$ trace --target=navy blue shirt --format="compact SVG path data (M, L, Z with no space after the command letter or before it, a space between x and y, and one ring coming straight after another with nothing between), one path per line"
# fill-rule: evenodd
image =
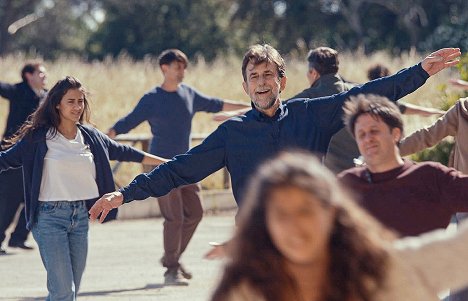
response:
M142 190L156 197L164 195L174 188L179 186L197 182L214 172L226 166L230 173L233 192L236 202L240 205L243 192L250 176L263 161L275 155L280 151L292 149L300 149L319 154L326 153L331 136L344 126L342 119L343 112L342 107L349 96L360 94L377 94L385 96L394 101L412 92L422 85L429 76L419 64L391 76L375 80L342 93L315 99L295 99L282 104L273 117L268 117L254 108L242 116L235 117L223 123L199 145L193 148L185 154L177 156L172 160L155 168L151 173L139 175L127 186L120 190L123 194L125 203L131 201L138 192Z
M36 109L41 99L26 82L23 82L15 84L0 83L0 96L1 96L9 100L9 110L4 137L7 138L11 137L21 126L27 119L30 114ZM45 95L45 90L42 91Z
M43 128L34 131L6 151L0 152L0 171L12 168L23 167L25 210L27 225L29 230L35 221L35 216L41 183L44 159L48 149L46 143L46 134L48 129ZM144 159L144 153L137 149L117 143L96 129L91 127L78 125L83 135L85 143L89 145L93 156L94 163L96 167L96 181L100 195L113 191L115 187L109 160L140 162ZM140 194L136 193L135 198L144 199L149 196L145 193L140 191ZM115 219L117 212L114 210L109 213L107 220ZM95 200L87 201L88 209L94 204Z
M149 152L164 158L171 158L175 155L185 153L189 148L192 119L195 113L200 111L211 112L217 112L221 111L224 103L221 99L208 97L200 93L194 89L182 83L175 92L169 92L164 90L160 87L155 88L143 96L137 105L131 113L117 122L113 127L117 134L126 133L140 124L145 121L149 123L153 137Z

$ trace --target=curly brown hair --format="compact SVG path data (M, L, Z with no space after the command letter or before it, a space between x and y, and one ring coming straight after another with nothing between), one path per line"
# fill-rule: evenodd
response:
M329 240L330 263L326 288L321 299L329 301L357 300L364 301L372 301L374 293L383 285L389 255L384 247L382 238L392 240L393 234L384 229L379 223L358 207L341 187L332 173L322 166L316 158L311 155L300 152L281 153L277 158L262 165L253 178L238 218L238 227L235 235L228 248L231 259L225 268L223 276L212 297L212 301L226 300L230 292L245 282L266 300L273 301L300 300L296 282L285 266L285 259L273 243L266 225L266 208L272 191L286 187L296 187L310 193L320 200L323 206L334 208L335 212L332 231Z
M355 128L357 120L361 115L368 114L377 120L379 118L391 129L398 128L403 135L404 127L401 113L397 105L386 97L372 94L358 94L358 95L350 97L348 101L344 104L343 109L344 113L343 117L343 121L347 129L354 138L355 136Z

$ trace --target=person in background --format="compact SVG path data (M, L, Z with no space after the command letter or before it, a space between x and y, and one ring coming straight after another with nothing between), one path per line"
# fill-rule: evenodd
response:
M0 172L12 168L22 168L24 177L24 193L27 227L31 230L38 245L43 264L47 272L48 300L72 301L76 299L86 262L88 246L88 209L101 194L114 190L114 182L109 160L129 161L157 165L166 160L125 145L118 144L96 129L82 123L89 122L89 108L87 94L79 80L69 76L58 81L48 93L45 99L27 121L11 139L6 142L13 145L5 151L0 152ZM147 198L147 193L137 193L139 198ZM116 212L108 217L115 218Z
M392 301L396 300L433 301L439 300L436 294L447 288L458 289L468 284L468 274L464 265L468 259L468 252L458 254L468 243L468 226L453 236L438 230L415 238L395 240L395 236L357 205L336 180L335 176L310 154L293 152L282 154L263 164L251 178L250 185L238 217L237 228L228 248L230 259L225 266L221 279L214 292L211 301L275 301L306 300L310 301L327 300L333 301L352 300Z
M7 146L4 139L9 139L21 126L27 119L30 114L36 109L40 101L45 95L46 91L47 75L45 66L41 62L33 61L25 64L21 71L22 82L15 84L0 82L0 96L9 101L9 113L7 119L6 126L0 146L0 150L6 150ZM6 236L5 232L13 222L17 212L24 202L23 193L23 176L21 168L5 171L0 173L0 254L6 254L6 250L1 246ZM29 250L34 248L26 244L29 232L26 226L24 205L17 222L8 242L8 247Z
M435 108L429 108L420 106L405 102L399 101L398 104L401 113L407 115L419 115L423 117L428 117L436 115L441 115L445 113L445 111ZM368 79L371 80L377 79L391 74L389 69L385 66L381 64L376 64L368 68L367 73Z
M449 224L453 213L468 211L468 175L463 174L456 170L435 162L426 162L416 163L402 157L399 151L398 145L403 135L403 123L401 113L396 105L384 97L373 95L358 95L346 103L344 107L345 115L344 120L348 129L355 138L365 165L347 170L339 174L342 181L356 193L359 204L386 226L403 236L411 236L437 229L445 229Z
M108 132L109 137L128 132L143 122L148 122L153 136L149 152L165 158L171 158L179 154L183 154L189 149L192 120L196 112L214 112L234 110L250 106L241 103L207 96L202 94L193 88L183 83L184 76L189 62L186 55L178 49L169 49L162 52L159 57L159 65L164 77L164 82L144 95L132 112L115 123ZM158 202L164 221L163 240L164 254L160 261L166 269L164 275L166 284L187 284L186 279L192 279L192 274L178 261L187 247L203 215L201 203L200 187L198 183L190 184L173 189L166 194L158 197Z

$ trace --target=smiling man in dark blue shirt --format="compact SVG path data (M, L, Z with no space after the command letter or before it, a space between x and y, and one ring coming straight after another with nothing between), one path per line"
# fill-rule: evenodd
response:
M244 115L232 118L222 124L198 146L166 163L159 166L150 173L138 175L129 185L117 191L103 196L90 211L92 220L100 214L102 220L111 209L133 200L133 196L137 191L142 190L154 196L163 195L175 187L199 181L214 172L226 166L230 173L234 196L237 203L241 207L242 195L247 180L261 162L282 150L293 149L301 149L320 154L326 153L331 136L343 127L342 117L343 113L342 107L348 96L371 93L384 96L394 101L412 92L424 84L428 77L447 67L455 65L460 54L460 49L446 48L432 53L419 64L388 77L383 78L355 87L344 93L316 99L295 99L282 104L279 95L286 85L285 67L283 59L276 49L268 45L253 45L244 56L242 67L244 89L251 99L252 109Z

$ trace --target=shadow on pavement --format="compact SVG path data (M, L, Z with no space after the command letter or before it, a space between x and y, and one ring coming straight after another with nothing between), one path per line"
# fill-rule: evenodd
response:
M172 286L170 285L166 285L162 283L157 283L153 284L147 284L146 286L139 288L134 288L110 290L105 291L85 292L80 293L77 295L82 297L86 296L88 297L91 296L100 296L112 294L117 293L138 291L152 289L160 289L165 287L166 286ZM16 298L13 300L26 301L41 301L46 299L46 295L42 297L26 298L20 298L16 299Z

